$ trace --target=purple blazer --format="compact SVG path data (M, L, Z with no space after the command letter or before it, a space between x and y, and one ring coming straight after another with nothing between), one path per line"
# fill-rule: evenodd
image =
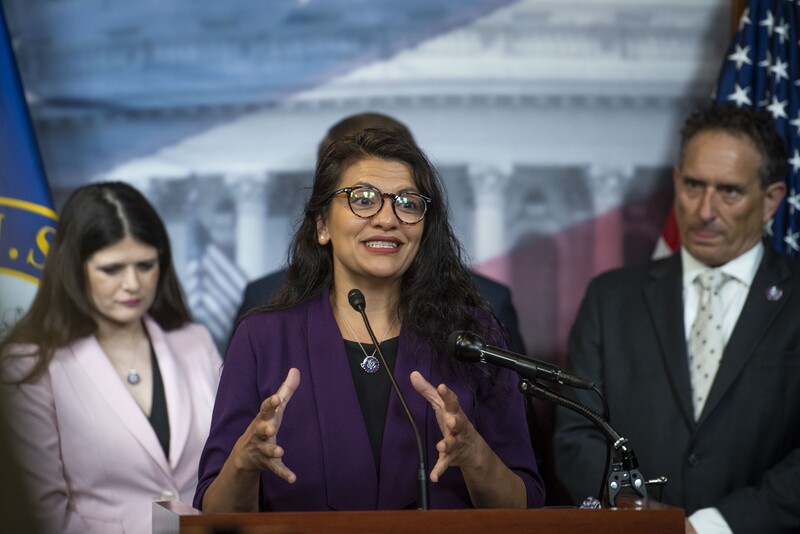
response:
M265 511L362 510L411 508L417 500L416 481L418 462L414 436L395 392L390 395L381 454L379 479L341 335L330 307L327 290L318 297L289 310L262 313L245 319L234 334L224 366L213 413L210 434L201 457L198 486L193 505L199 509L206 489L219 473L232 448L258 412L261 402L276 391L292 366L300 369L300 383L286 409L276 442L285 449L284 462L298 477L291 485L265 470L260 479L260 509ZM434 385L444 382L457 393L463 410L494 451L525 483L528 507L538 507L544 504L544 487L538 472L528 433L523 396L518 390L516 374L502 370L497 386L490 388L487 379L479 380L476 387L443 378L432 364L433 354L430 346L415 346L405 331L401 331L394 374L419 428L425 450L428 474L439 456L434 446L442 437L432 408L413 388L408 375L416 369ZM468 508L472 506L460 469L450 467L437 484L429 483L430 506L434 509Z

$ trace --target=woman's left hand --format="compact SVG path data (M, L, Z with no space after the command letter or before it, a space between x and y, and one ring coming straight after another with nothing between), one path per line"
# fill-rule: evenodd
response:
M443 438L436 445L439 457L430 474L430 480L436 484L449 466L459 467L463 476L474 507L521 508L526 507L526 489L522 479L508 468L492 450L488 444L469 420L461 408L457 395L444 384L434 388L419 372L415 371L410 374L411 382L416 391L428 401L434 410Z
M439 427L443 435L443 439L437 443L436 448L439 453L438 459L430 474L431 481L436 483L449 466L460 467L464 470L481 464L481 455L489 451L488 446L461 409L457 395L444 384L440 384L437 389L431 384L418 372L414 371L410 376L411 382L416 391L430 403L435 413Z

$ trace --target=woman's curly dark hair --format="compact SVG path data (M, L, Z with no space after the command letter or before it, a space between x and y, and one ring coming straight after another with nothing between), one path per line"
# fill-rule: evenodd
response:
M289 265L286 283L271 301L253 312L289 308L319 295L322 290L333 286L333 264L331 244L319 245L317 238L317 220L327 218L332 193L341 186L341 177L350 166L364 159L374 158L405 163L410 167L415 185L421 194L432 199L425 216L423 234L418 252L401 283L398 313L404 327L409 329L414 337L433 346L439 359L447 357L447 338L454 330L468 330L479 333L488 341L496 343L503 334L495 319L491 325L478 319L480 315L493 318L489 305L475 290L471 276L464 262L462 248L449 223L447 206L440 177L421 149L405 135L385 129L365 129L359 133L333 142L319 159L310 196L305 205L304 215L294 236L289 253Z

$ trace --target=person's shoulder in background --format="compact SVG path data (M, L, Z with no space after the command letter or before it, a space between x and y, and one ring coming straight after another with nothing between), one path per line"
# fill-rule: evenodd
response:
M525 354L526 349L519 328L517 314L513 304L511 291L509 287L501 283L474 272L470 271L476 290L488 301L494 313L498 320L506 329L509 339L509 349L514 352Z
M506 328L509 338L509 346L512 351L522 353L526 350L519 329L517 314L513 305L511 292L508 286L471 271L472 278L477 291L488 301L498 320ZM285 268L266 275L250 282L245 289L242 302L237 314L237 321L244 315L255 307L265 304L277 291L286 280L287 270Z
M265 304L277 291L285 281L287 276L287 269L284 268L261 277L248 283L244 291L243 299L236 316L236 321L240 320L247 312L258 306Z

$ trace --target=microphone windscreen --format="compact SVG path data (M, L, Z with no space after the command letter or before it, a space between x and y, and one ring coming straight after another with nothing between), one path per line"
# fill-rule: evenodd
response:
M468 331L455 331L450 334L447 343L447 349L450 356L462 361L477 362L482 360L482 349L484 345L483 341L478 335Z
M365 298L362 292L359 289L355 288L349 291L348 296L348 300L351 306L357 311L362 311L366 306Z
M453 331L449 336L447 342L447 352L448 356L458 359L456 345L457 345L459 336L463 334L463 331Z

